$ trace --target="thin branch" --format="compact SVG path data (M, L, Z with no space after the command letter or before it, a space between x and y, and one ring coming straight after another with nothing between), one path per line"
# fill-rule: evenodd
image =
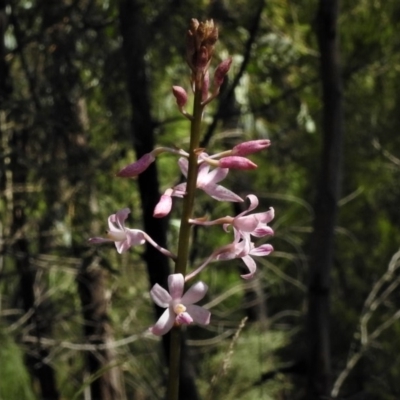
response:
M389 296L400 284L400 276L393 280L393 276L400 266L400 250L393 255L387 270L375 284L364 303L363 310L360 317L360 325L359 329L361 346L357 352L353 353L346 363L346 367L341 372L334 383L331 395L335 399L338 395L341 387L357 363L374 342L382 333L396 322L400 317L400 310L398 310L389 318L375 329L372 333L368 333L368 323L374 312ZM381 291L385 283L392 281L390 285L386 289Z

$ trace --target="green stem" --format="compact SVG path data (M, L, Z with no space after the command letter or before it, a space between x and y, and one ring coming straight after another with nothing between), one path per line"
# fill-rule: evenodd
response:
M191 122L191 131L190 140L186 194L183 201L183 205L179 235L178 250L174 273L180 273L185 277L189 252L191 224L189 222L192 216L197 181L198 161L195 150L199 148L200 138L200 131L203 108L201 103L202 99L202 95L201 84L196 83L193 110L193 118ZM168 388L167 400L178 400L179 394L179 379L181 347L181 330L178 326L171 330L170 347L170 358Z

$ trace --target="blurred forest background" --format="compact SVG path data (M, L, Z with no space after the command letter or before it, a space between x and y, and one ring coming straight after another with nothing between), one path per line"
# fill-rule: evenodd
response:
M242 141L267 138L273 142L268 150L250 157L260 166L254 172L231 172L223 184L243 196L254 192L260 199L259 211L275 207L273 255L258 259L257 278L248 282L240 279L241 260L215 264L200 275L210 286L206 304L213 314L208 328L190 327L186 333L181 399L367 399L390 400L400 399L400 261L400 32L400 3L395 0L360 0L339 2L323 0L151 0L0 0L0 250L0 400L138 400L163 398L168 354L168 335L161 340L146 333L161 310L154 308L147 289L156 282L165 284L171 264L151 248L137 247L120 256L113 246L89 247L86 240L107 230L107 217L122 207L132 208L127 226L145 229L156 241L175 251L180 200L168 219L154 220L151 214L161 192L179 179L175 157L161 157L137 181L115 178L116 171L158 145L187 147L188 123L177 110L170 86L179 85L189 89L189 70L184 60L185 35L190 19L214 19L221 31L213 65L231 55L234 62L219 100L212 103L205 116L203 145L210 152L227 149ZM191 264L196 265L229 239L217 228L194 228ZM241 207L218 203L199 192L195 216L235 215ZM244 317L249 317L239 336L234 338ZM229 369L222 367L232 349Z

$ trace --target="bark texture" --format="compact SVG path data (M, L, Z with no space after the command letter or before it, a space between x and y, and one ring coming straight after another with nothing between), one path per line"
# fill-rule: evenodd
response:
M83 307L84 325L84 333L88 344L104 346L112 343L113 337L107 311L107 306L108 302L105 292L106 285L105 272L98 264L98 260L93 260L86 258L83 263L82 268L78 276L78 285L81 302ZM91 399L95 400L121 400L126 399L121 380L121 376L120 369L115 364L115 352L112 348L108 349L101 348L86 353L86 367L90 376L97 376L101 370L101 375L90 384L90 391Z

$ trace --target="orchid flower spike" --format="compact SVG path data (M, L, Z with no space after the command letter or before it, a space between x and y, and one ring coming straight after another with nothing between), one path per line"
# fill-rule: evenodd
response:
M127 251L130 247L143 244L147 241L149 243L165 255L174 259L177 257L169 251L160 246L148 235L143 231L136 229L132 229L125 227L125 221L130 212L130 208L125 208L120 210L115 214L109 215L108 222L109 229L106 234L106 237L94 237L87 240L92 244L98 244L110 242L114 242L118 253L122 254Z
M203 282L198 282L189 288L183 295L185 280L182 274L173 274L168 277L168 282L169 292L163 288L158 284L154 285L150 292L151 296L156 304L161 307L166 309L154 326L149 329L154 335L164 335L174 326L184 325L188 325L194 322L201 325L209 325L211 313L203 307L193 304L203 299L209 287Z

